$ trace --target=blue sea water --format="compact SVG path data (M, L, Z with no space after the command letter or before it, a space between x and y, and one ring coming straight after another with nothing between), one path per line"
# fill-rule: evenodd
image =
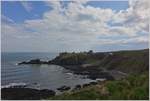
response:
M63 86L64 85L68 86L73 87L78 84L82 84L94 81L89 79L84 76L78 75L73 74L72 72L60 66L56 65L45 65L47 64L39 65L30 65L32 64L24 65L18 65L16 64L23 61L27 61L29 60L38 58L42 60L50 60L54 58L59 54L57 53L1 53L1 85L4 86L14 84L27 84L29 88L46 89L50 89L55 90L59 87Z

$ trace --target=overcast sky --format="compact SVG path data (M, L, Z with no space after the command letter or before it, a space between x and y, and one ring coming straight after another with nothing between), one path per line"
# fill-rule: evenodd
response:
M89 1L82 0L78 1L38 1L34 2L24 1L2 1L1 6L2 10L1 14L2 14L1 18L2 24L1 29L2 27L1 39L2 37L2 51L5 52L51 52L74 51L86 51L90 50L99 51L124 50L129 49L137 49L148 48L149 23L149 5L148 0L141 0L119 1Z

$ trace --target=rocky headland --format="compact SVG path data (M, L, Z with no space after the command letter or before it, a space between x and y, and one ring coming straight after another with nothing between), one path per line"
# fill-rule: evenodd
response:
M51 65L49 64L59 65L63 67L72 71L73 73L82 75L86 75L90 78L92 79L101 78L105 78L109 80L120 79L125 77L129 74L133 74L140 73L143 71L148 70L149 66L148 61L149 61L149 57L148 56L149 52L148 48L143 50L124 51L110 52L96 52L94 53L93 51L76 53L72 52L73 53L66 53L68 52L61 53L55 58L51 60L46 61L42 61L39 59L35 59L28 61L24 61L20 63L19 64L19 65L24 64L46 64ZM144 68L141 68L142 67Z
M149 49L145 49L141 50L124 51L110 52L95 52L95 53L91 51L87 52L74 53L74 52L70 53L64 52L65 53L60 53L57 57L51 60L46 61L42 61L39 59L35 59L27 61L23 61L17 65L30 64L40 64L38 65L44 64L51 65L51 64L55 65L59 65L63 67L72 71L73 73L83 75L87 75L90 79L105 78L107 82L92 82L87 84L81 85L76 85L73 90L66 94L58 95L55 96L55 92L54 92L50 90L36 90L25 88L5 88L1 89L2 93L2 99L48 99L46 98L53 99L106 99L113 99L118 98L119 100L118 94L120 94L120 100L123 96L127 99L148 99L148 90L149 86L148 82L149 60ZM56 90L60 90L62 92L70 90L71 88L64 85ZM93 97L88 97L91 95Z

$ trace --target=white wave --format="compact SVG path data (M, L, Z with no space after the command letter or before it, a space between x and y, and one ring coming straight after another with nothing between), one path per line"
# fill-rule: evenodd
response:
M67 73L65 74L72 75L73 75L73 73Z
M105 81L107 79L103 78L99 78L95 80L101 81Z
M28 85L25 83L9 83L8 85L4 85L0 87L3 88L10 88L13 87L11 88L16 87L24 87Z

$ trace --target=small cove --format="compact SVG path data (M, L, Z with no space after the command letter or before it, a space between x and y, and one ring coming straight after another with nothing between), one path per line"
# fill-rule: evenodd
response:
M7 85L14 84L24 83L28 85L26 86L30 88L43 89L49 89L57 91L56 89L64 85L68 86L72 88L76 85L81 84L90 83L88 82L95 81L88 78L85 77L87 76L73 74L72 72L60 66L56 65L48 65L44 64L40 65L15 65L18 63L22 61L29 60L35 58L39 58L44 60L48 60L53 58L58 55L57 54L47 53L2 53L2 83L1 81L2 87Z

